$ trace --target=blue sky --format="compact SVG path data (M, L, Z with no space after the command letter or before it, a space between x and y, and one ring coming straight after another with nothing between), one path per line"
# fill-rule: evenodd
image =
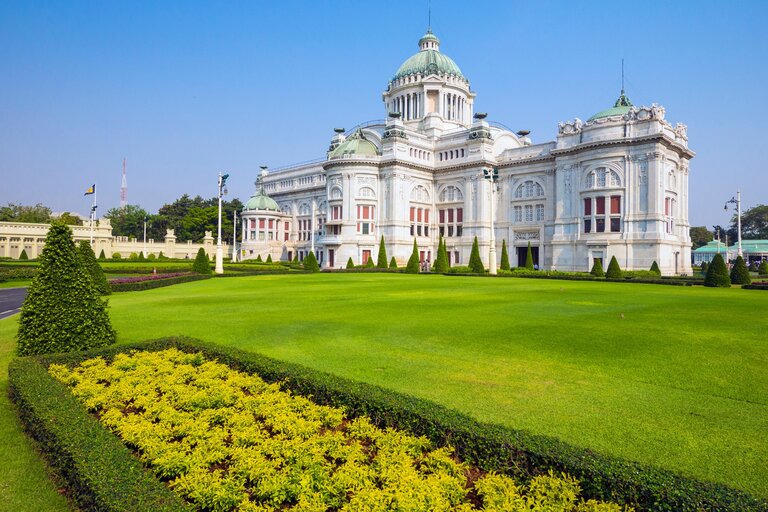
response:
M418 50L416 43L427 27L427 2L392 0L386 2L348 1L145 2L4 0L0 7L0 203L45 204L57 211L87 212L90 202L82 193L95 181L100 213L118 205L122 158L128 161L129 202L153 211L184 193L214 197L218 170L230 173L230 196L247 200L260 164L272 167L323 157L334 129L385 117L380 93L401 63ZM625 59L627 94L636 105L662 104L670 121L687 123L690 147L698 154L691 163L689 211L692 225L727 224L729 217L722 204L741 188L744 208L768 202L768 172L764 159L768 80L768 37L762 23L768 13L768 2L660 1L488 1L474 3L432 0L432 29L441 39L441 49L457 62L477 94L475 109L516 130L528 128L535 143L555 139L558 122L587 117L612 105L620 91L621 58Z

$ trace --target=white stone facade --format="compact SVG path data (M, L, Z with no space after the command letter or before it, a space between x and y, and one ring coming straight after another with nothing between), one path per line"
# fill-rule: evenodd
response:
M484 263L488 264L491 217L491 182L483 178L483 169L498 168L493 214L498 255L506 239L511 266L522 265L530 241L538 268L588 272L596 258L602 258L604 268L614 255L623 270L647 270L655 260L664 274L691 273L688 210L688 164L694 153L689 150L685 126L667 123L663 106L634 107L622 93L615 106L584 122L577 120L559 124L557 140L534 145L524 132L514 133L501 125L487 122L482 114L473 115L474 93L456 65L439 52L439 40L429 33L420 41L420 52L403 65L382 96L388 118L334 136L325 160L270 171L264 178L264 191L279 204L287 236L267 252L286 258L306 255L313 246L322 267L342 267L349 258L361 265L369 255L376 259L380 237L384 237L388 257L394 256L400 266L407 263L415 237L422 259L435 259L439 234L445 237L452 266L467 264L475 235L478 239ZM242 257L255 257L259 250L252 251Z

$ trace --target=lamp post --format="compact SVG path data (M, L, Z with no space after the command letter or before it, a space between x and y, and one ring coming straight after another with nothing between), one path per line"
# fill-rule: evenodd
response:
M147 256L146 242L147 228L147 217L145 214L143 221L143 257L146 258Z
M735 198L733 197L725 203L724 210L728 211L728 204L735 204L737 211L737 223L738 241L738 245L737 256L743 257L742 249L741 226L741 205L740 191L737 190L737 194Z
M490 238L489 261L489 272L492 276L497 274L496 259L495 234L494 219L494 198L497 179L498 181L498 171L497 167L492 169L483 169L483 177L490 182L491 189L490 200Z
M227 173L223 175L220 171L218 178L218 231L216 255L215 270L215 274L223 274L223 253L221 233L221 218L222 196L226 194L227 192L225 185L226 181L229 176Z
M238 257L237 250L237 243L236 239L237 235L237 211L233 209L233 233L232 256L232 262L236 262Z

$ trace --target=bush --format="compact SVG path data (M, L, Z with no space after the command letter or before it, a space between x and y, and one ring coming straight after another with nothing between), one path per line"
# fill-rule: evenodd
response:
M160 261L164 261L169 259L168 257L164 256L163 252L161 250L158 255L158 260Z
M140 251L138 255L138 261L146 261L146 259L143 251Z
M388 268L387 261L387 257L386 250L384 242L384 238L382 234L380 241L378 256L376 267L384 269Z
M71 229L65 224L56 221L51 224L40 260L39 271L29 287L28 292L21 309L17 338L18 342L17 351L20 356L55 352L64 352L105 346L116 342L116 334L110 323L106 308L108 304L102 300L81 260L73 241Z
M116 252L112 254L111 258L114 260L121 260L122 258L121 254L117 252Z
M478 240L475 235L472 247L471 252L469 263L469 267L473 273L477 273L481 274L486 273L479 253Z
M107 295L111 293L109 284L103 271L97 260L89 242L84 240L80 242L78 249L81 260L84 267L89 274L96 289L101 295Z
M347 262L346 267L347 269L351 269L355 268L355 266L352 258L350 257Z
M622 272L617 261L615 256L612 256L611 260L610 260L608 268L605 274L605 277L611 279L620 279L622 276Z
M440 236L439 238L437 256L435 260L434 265L432 270L437 273L442 273L447 272L448 268L448 258L446 249L445 244L445 240Z
M161 350L174 347L189 353L201 353L206 359L216 360L236 370L256 374L267 382L281 382L282 388L300 396L309 397L317 404L344 408L350 418L366 416L379 428L397 428L425 436L438 446L452 445L458 458L483 470L503 473L526 483L549 471L566 473L580 480L584 497L623 503L654 512L682 511L755 512L766 510L767 502L723 485L698 481L661 469L571 446L555 439L497 425L481 423L469 417L433 403L366 384L352 381L293 364L277 361L255 353L247 353L233 348L200 343L190 339L167 339L139 344L127 344L99 351L16 360L9 371L11 395L18 404L19 394L25 401L19 407L24 423L46 429L43 448L47 451L59 441L50 431L59 432L63 429L84 429L80 418L89 416L70 394L51 392L49 388L62 389L62 385L46 374L44 366L52 363L72 365L98 355L112 361L115 354L135 350ZM62 404L61 410L70 414L50 414L39 420L35 413L40 402L52 407ZM142 499L143 491L137 489L135 495L114 491L112 499ZM94 433L87 438L86 447L107 438ZM70 433L69 442L75 449L80 446L77 432ZM598 508L586 506L579 511L617 511L621 508ZM63 470L90 470L86 464L75 467L64 465ZM92 450L93 455L110 455L112 450ZM106 477L100 477L86 482L102 483ZM29 384L38 386L31 392L25 392ZM122 475L118 465L113 473ZM486 510L511 510L506 507ZM133 458L133 472L138 465ZM105 507L98 510L113 510Z
M154 253L149 253L147 256L147 260L150 261L154 261L158 258L157 257Z
M709 265L705 260L701 265L700 270L702 274L706 275Z
M259 263L262 263L263 261L260 254L256 257L255 261Z
M132 261L138 261L139 258L138 253L134 252L132 252L129 256L129 258L128 259Z
M730 287L731 283L727 268L721 254L716 254L708 268L704 282L704 286L711 287Z
M407 263L405 271L407 273L411 273L416 274L420 272L419 263L419 256L417 243L414 237L413 248L412 253Z
M660 276L661 274L660 268L659 267L656 261L654 260L650 268L650 271L655 274Z
M601 261L602 261L601 258L595 258L594 261L592 269L591 268L590 273L592 276L599 277L604 277L605 273L603 269Z
M305 270L312 272L319 272L320 270L318 263L313 251L309 251L308 255L304 258L303 265Z
M23 249L19 256L19 260L27 260L29 259L25 249Z
M100 252L98 259L101 261L102 261L106 260L106 256L104 251L103 248Z
M509 271L511 267L510 266L509 258L507 249L506 240L503 238L501 255L500 270Z
M473 270L468 266L454 266L449 268L447 273L450 274L469 274L473 273Z
M744 260L742 256L738 256L731 270L730 277L731 283L736 284L740 284L742 285L751 283L751 277Z
M396 269L398 268L396 260L394 256L392 256L389 264L389 268L392 269ZM350 260L351 262L351 259Z
M528 243L526 256L525 267L526 269L530 270L534 270L534 266L532 254L532 250L530 240Z
M266 263L273 263L273 261L271 257L271 254L270 254L267 256Z
M755 261L751 261L748 267L750 272L758 272L758 263Z
M375 268L378 266L375 264L372 256L370 256L367 260L363 266L365 268Z
M760 264L758 268L758 274L761 275L768 275L768 260L763 260Z
M202 246L198 251L194 262L192 267L192 271L201 274L206 275L212 273L210 262Z
M110 284L112 291L117 292L142 291L152 289L205 279L209 279L213 276L210 274L205 275L196 273L185 273L181 274L158 274L136 278L129 278L113 280Z

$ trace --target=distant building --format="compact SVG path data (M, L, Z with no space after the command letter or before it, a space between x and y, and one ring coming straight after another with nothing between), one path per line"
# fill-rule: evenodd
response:
M703 262L710 263L717 253L721 254L725 261L735 260L738 254L738 243L729 247L719 241L715 240L710 242L706 245L698 248L693 251L693 265L700 266ZM763 260L768 260L768 240L742 240L742 250L743 256L748 265L753 262L759 263Z
M655 260L664 274L691 273L691 247L688 214L688 163L695 154L689 149L685 125L668 123L663 106L638 107L622 92L613 106L582 121L578 119L560 124L556 141L534 144L525 132L516 132L474 113L475 92L455 61L440 51L440 40L429 30L419 41L419 52L407 59L393 75L381 96L388 119L364 124L347 131L337 130L324 159L271 171L243 210L241 257L303 258L313 246L322 267L340 267L350 258L358 265L376 255L378 241L383 234L388 254L404 265L412 251L414 237L422 260L434 260L439 234L445 237L452 265L467 264L473 240L476 235L487 266L491 220L491 183L483 178L483 169L497 168L499 175L494 210L497 254L506 239L512 265L523 265L528 242L532 244L534 263L543 269L589 271L595 259L602 259L604 268L614 255L623 269L649 269Z

